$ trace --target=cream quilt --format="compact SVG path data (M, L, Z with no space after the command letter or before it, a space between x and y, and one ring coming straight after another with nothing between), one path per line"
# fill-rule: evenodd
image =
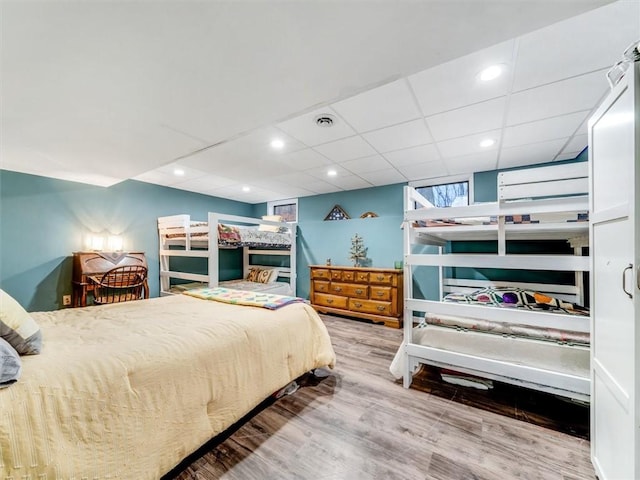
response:
M0 478L43 480L118 479L157 480L205 442L237 421L268 396L305 372L318 367L334 365L335 356L326 328L314 310L304 303L296 303L274 311L201 300L183 294L121 304L33 313L44 334L43 354L23 357L23 375L17 383L0 391Z

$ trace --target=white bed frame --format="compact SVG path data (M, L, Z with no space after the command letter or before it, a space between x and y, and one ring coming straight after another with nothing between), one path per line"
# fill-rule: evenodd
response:
M209 287L216 287L219 283L219 249L231 249L239 247L218 244L218 224L225 224L238 226L253 226L266 225L284 227L288 230L291 242L289 249L278 249L266 247L243 247L243 278L246 278L250 268L265 266L251 263L252 255L272 255L289 257L289 267L277 267L279 271L279 277L287 278L291 289L292 295L296 296L296 239L297 223L277 222L248 217L209 212L207 222L192 221L188 214L158 217L160 275L160 295L171 295L170 286L171 278L201 282L207 283ZM170 270L169 261L171 257L192 257L208 259L208 274L199 274ZM168 235L176 232L176 228L180 228L185 233L184 237L169 239ZM206 239L191 236L195 233L207 233ZM171 245L184 247L180 249L170 249Z
M444 267L461 267L561 271L575 271L575 286L562 286L543 284L508 284L542 291L583 305L583 291L582 272L589 271L589 256L582 256L582 248L588 244L588 222L524 224L505 224L505 216L510 215L588 211L588 164L584 162L505 172L498 174L498 202L460 207L436 208L413 188L405 186L404 205L404 289L406 293L404 312L404 335L403 350L405 356L403 382L405 389L410 386L413 372L419 363L425 363L586 401L589 399L590 383L588 376L583 377L523 365L516 359L507 362L413 343L414 312L461 316L501 322L586 332L590 331L590 318L534 311L506 309L426 300L413 298L414 269L423 266L438 267L440 284L438 298L449 291L479 288L487 285L481 281L444 279ZM538 255L506 254L506 240L541 240L566 239L574 248L574 255ZM442 251L448 241L496 240L498 244L498 254L451 254ZM497 216L496 225L473 225L416 227L414 223L423 219ZM437 253L413 254L412 247L418 244L437 245ZM507 282L495 282L503 286Z

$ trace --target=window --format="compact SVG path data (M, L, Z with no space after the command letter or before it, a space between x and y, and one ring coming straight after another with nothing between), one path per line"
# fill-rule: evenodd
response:
M417 191L436 207L462 206L469 205L472 197L472 177L452 177L412 182Z
M298 198L294 199L289 199L271 202L268 202L268 215L280 215L283 221L288 222L297 222L297 218Z

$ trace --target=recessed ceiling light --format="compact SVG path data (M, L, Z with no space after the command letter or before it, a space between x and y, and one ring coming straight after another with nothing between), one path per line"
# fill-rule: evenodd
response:
M490 147L494 145L496 140L489 138L486 139L482 140L479 145L484 148Z
M243 192L250 192L251 188L248 186L243 186L242 189Z
M493 65L486 68L479 73L478 78L482 81L490 81L495 79L499 77L503 73L504 67L503 65Z
M283 148L285 144L283 140L279 139L275 139L271 141L271 147L275 149L281 149Z
M177 168L172 172L177 176L182 176L186 173L185 172L183 169Z
M337 171L333 169L329 170L327 172L328 177L329 176L335 176L337 175Z

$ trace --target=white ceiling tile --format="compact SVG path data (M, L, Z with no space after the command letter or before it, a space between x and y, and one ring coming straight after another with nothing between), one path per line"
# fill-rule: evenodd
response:
M510 97L510 106L507 118L507 125L514 125L557 116L564 114L592 109L609 90L604 71L598 71L514 94Z
M504 168L542 163L552 161L561 150L568 139L565 138L521 146L505 148L501 151L498 164L498 168Z
M567 144L563 150L563 152L580 152L587 147L588 143L588 134L581 134L579 135L575 135Z
M437 177L447 175L448 173L445 164L441 161L436 161L414 164L399 166L397 168L402 175L410 181Z
M333 184L333 179L340 176L345 176L352 175L352 173L340 165L336 164L332 164L327 166L310 169L305 171L304 173L313 177ZM328 173L330 171L335 171L337 175L333 176L329 176Z
M363 173L376 171L390 168L391 166L388 161L379 155L373 155L375 156L366 157L341 163L340 165L351 172L359 175Z
M466 155L452 158L447 158L445 162L448 172L451 175L471 174L471 173L496 169L497 159L497 152L483 152L470 155Z
M506 128L502 145L504 147L509 147L522 145L560 138L565 138L573 135L583 121L587 118L589 111L585 111L522 124Z
M316 180L315 182L311 182L305 185L305 187L316 194L322 194L335 192L343 190L341 188L321 180Z
M435 141L439 141L497 129L502 127L504 114L506 97L499 98L443 113L427 117L427 123Z
M279 160L290 167L297 170L305 170L311 168L317 167L331 163L332 162L319 153L309 148L301 150L283 155Z
M576 17L570 18L522 36L519 41L517 65L515 71L514 92L593 71L611 67L620 57L625 48L638 38L640 30L640 1L618 1Z
M497 149L500 144L501 130L492 131L444 141L437 143L437 147L443 158L459 157L464 155L479 154L492 151L494 152L494 157L497 158ZM495 143L488 147L484 147L480 146L480 141L492 139Z
M170 173L161 171L157 169L155 169L133 177L133 180L136 180L148 183L153 183L153 184L169 186L175 184L177 181L176 176Z
M420 146L386 153L383 156L393 165L397 167L440 160L440 155L434 144Z
M191 179L176 183L173 185L177 188L189 190L191 188L198 191L236 184L238 180L234 180L227 178L214 175L204 175L198 178L191 178Z
M352 137L321 145L313 148L318 152L335 162L341 162L349 160L373 155L377 153L374 149L359 136Z
M378 152L382 153L425 144L431 143L432 139L427 129L423 119L416 120L396 125L382 129L363 134L364 139L370 143Z
M329 107L324 107L280 123L275 125L281 130L309 146L313 146L355 135L355 131L337 115L335 111ZM316 124L316 118L324 114L330 114L333 118L334 122L331 127L321 127Z
M406 182L407 180L402 174L395 169L391 168L387 169L370 172L362 173L359 175L368 182L375 186L387 185Z
M409 77L409 81L416 95L423 114L427 116L506 95L509 87L511 76L510 72L515 41L511 40L464 56L431 68ZM485 82L478 80L478 74L486 67L499 64L503 65L505 70L502 75L493 81Z
M356 175L338 175L329 179L329 183L337 186L345 190L351 190L371 187L373 185L360 177Z
M344 119L360 133L415 119L421 117L420 112L406 81L402 79L368 91L331 105Z

